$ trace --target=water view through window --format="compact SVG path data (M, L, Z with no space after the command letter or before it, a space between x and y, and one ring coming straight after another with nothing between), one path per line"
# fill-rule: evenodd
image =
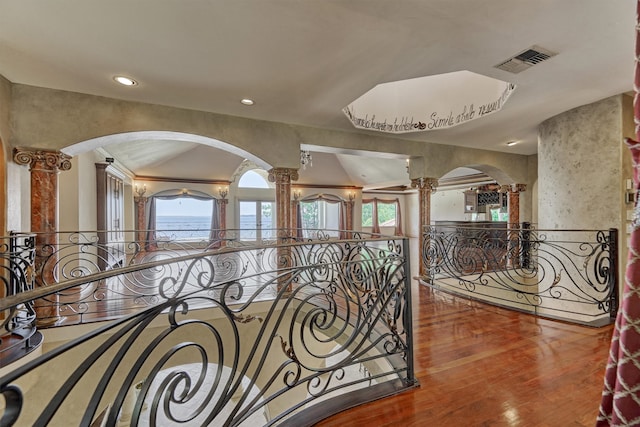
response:
M178 197L180 198L170 200L156 199L156 228L159 235L166 234L174 238L183 239L208 239L210 234L211 222L211 217L213 208L213 204L212 200L199 200L188 197Z
M268 201L240 201L239 205L240 209L240 236L241 240L253 240L270 239L274 238L275 219L274 214L274 202Z

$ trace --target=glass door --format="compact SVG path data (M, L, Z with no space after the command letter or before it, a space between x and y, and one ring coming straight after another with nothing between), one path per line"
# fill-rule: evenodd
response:
M239 216L240 240L247 241L258 241L274 239L276 237L275 228L275 203L272 201L248 200L239 201Z

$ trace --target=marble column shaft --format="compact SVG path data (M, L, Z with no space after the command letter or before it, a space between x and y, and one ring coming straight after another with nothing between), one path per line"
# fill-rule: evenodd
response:
M519 215L520 207L520 193L526 190L526 184L513 184L508 187L508 213L509 217L508 222L509 233L508 234L510 255L507 261L508 266L516 267L520 265L519 261L520 255L520 247L519 243L520 233L520 219Z
M291 216L290 221L291 219L290 228L292 229L292 233L296 234L296 229L302 226L298 224L297 225L296 213L296 209L297 211L299 205L299 201L297 200L293 200L289 203L291 203Z
M352 231L354 228L354 219L353 215L354 209L354 204L355 204L353 200L344 201L345 205L345 229L347 230L345 238L349 239L352 238Z
M226 238L226 227L227 229L226 220L226 211L227 205L229 201L225 197L218 200L220 208L220 214L219 235L221 243L220 246L225 248L226 244L225 236Z
M427 253L429 246L428 228L431 224L431 194L435 192L438 182L437 178L419 178L411 180L411 186L418 189L419 197L419 216L420 226L419 249L419 275L423 278L427 278L430 265Z
M133 197L136 204L136 223L135 227L136 231L136 239L138 247L138 251L144 251L146 247L147 229L146 218L145 214L146 204L149 198L140 196L138 197Z
M269 171L269 181L275 183L276 224L278 231L278 238L286 239L291 236L292 213L291 202L291 182L298 180L298 173L297 169L283 168L274 168Z
M508 190L508 200L509 224L514 227L519 227L520 221L519 215L520 207L520 193L526 191L526 184L512 184Z
M275 183L276 223L277 225L278 243L285 244L277 247L278 263L278 267L284 269L291 268L293 264L290 247L287 244L292 241L293 234L291 226L293 220L291 198L291 182L298 179L298 173L297 169L283 168L274 168L269 171L269 181ZM290 292L292 288L290 273L278 276L278 290L285 289Z
M55 253L51 255L51 247L55 251L58 247L58 208L58 174L60 170L69 170L71 166L70 156L56 151L16 148L14 152L14 160L18 165L29 165L31 194L30 200L31 210L31 231L36 233L36 253L35 266L36 276L35 281L36 287L41 287L55 283ZM34 304L38 323L42 325L54 324L59 318L58 313L58 295L51 295L46 299L36 300Z

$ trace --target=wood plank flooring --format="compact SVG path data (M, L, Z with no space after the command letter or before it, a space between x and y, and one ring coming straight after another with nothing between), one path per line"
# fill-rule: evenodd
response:
M351 426L432 426L443 427L490 426L565 427L594 425L599 405L613 325L596 329L543 319L463 299L415 283L413 305L416 375L420 383L419 388L346 411L318 423L318 427Z

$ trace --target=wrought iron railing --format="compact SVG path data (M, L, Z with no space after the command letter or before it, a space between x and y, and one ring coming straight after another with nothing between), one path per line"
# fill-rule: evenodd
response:
M521 227L513 227L498 229L477 228L472 226L429 226L423 235L425 250L421 257L428 270L427 282L434 286L485 301L546 316L579 323L600 324L611 322L616 316L618 303L617 230L536 230L526 223Z
M39 286L48 286L57 283L127 266L145 264L208 251L222 253L215 260L216 281L231 280L260 273L259 280L276 269L277 256L271 253L277 249L273 244L304 241L329 241L334 233L324 230L305 230L305 237L292 237L291 233L273 229L266 230L234 229L206 231L204 239L202 230L154 230L152 240L148 230L132 230L121 233L130 240L103 242L99 238L111 233L83 231L48 233L36 233L37 241L47 242L37 247L36 262L36 274ZM161 289L158 285L163 278L174 274L171 269L187 269L185 263L172 263L130 274L117 275L108 280L92 281L37 300L38 323L41 328L91 322L114 318L157 303L165 298L162 293L173 294L166 282ZM354 240L374 237L368 233L352 232ZM260 247L252 251L236 251L235 249ZM266 290L259 298L269 297ZM246 279L248 287L252 280ZM177 284L170 285L177 288Z
M0 379L0 388L6 403L0 425L227 425L310 425L331 413L415 386L412 339L408 241L403 239L328 240L196 252L108 270L45 286L0 301L0 309L7 310L54 292L62 295L74 289L94 289L100 283L131 283L134 277L153 277L158 297L156 304L97 327L94 331L57 347Z
M35 252L35 238L34 234L15 233L10 236L0 237L0 278L1 282L0 293L3 298L22 293L33 289L35 274L34 264ZM42 339L35 326L35 309L32 301L28 301L13 307L8 311L1 314L0 345L0 368L5 365L31 352L41 343Z

